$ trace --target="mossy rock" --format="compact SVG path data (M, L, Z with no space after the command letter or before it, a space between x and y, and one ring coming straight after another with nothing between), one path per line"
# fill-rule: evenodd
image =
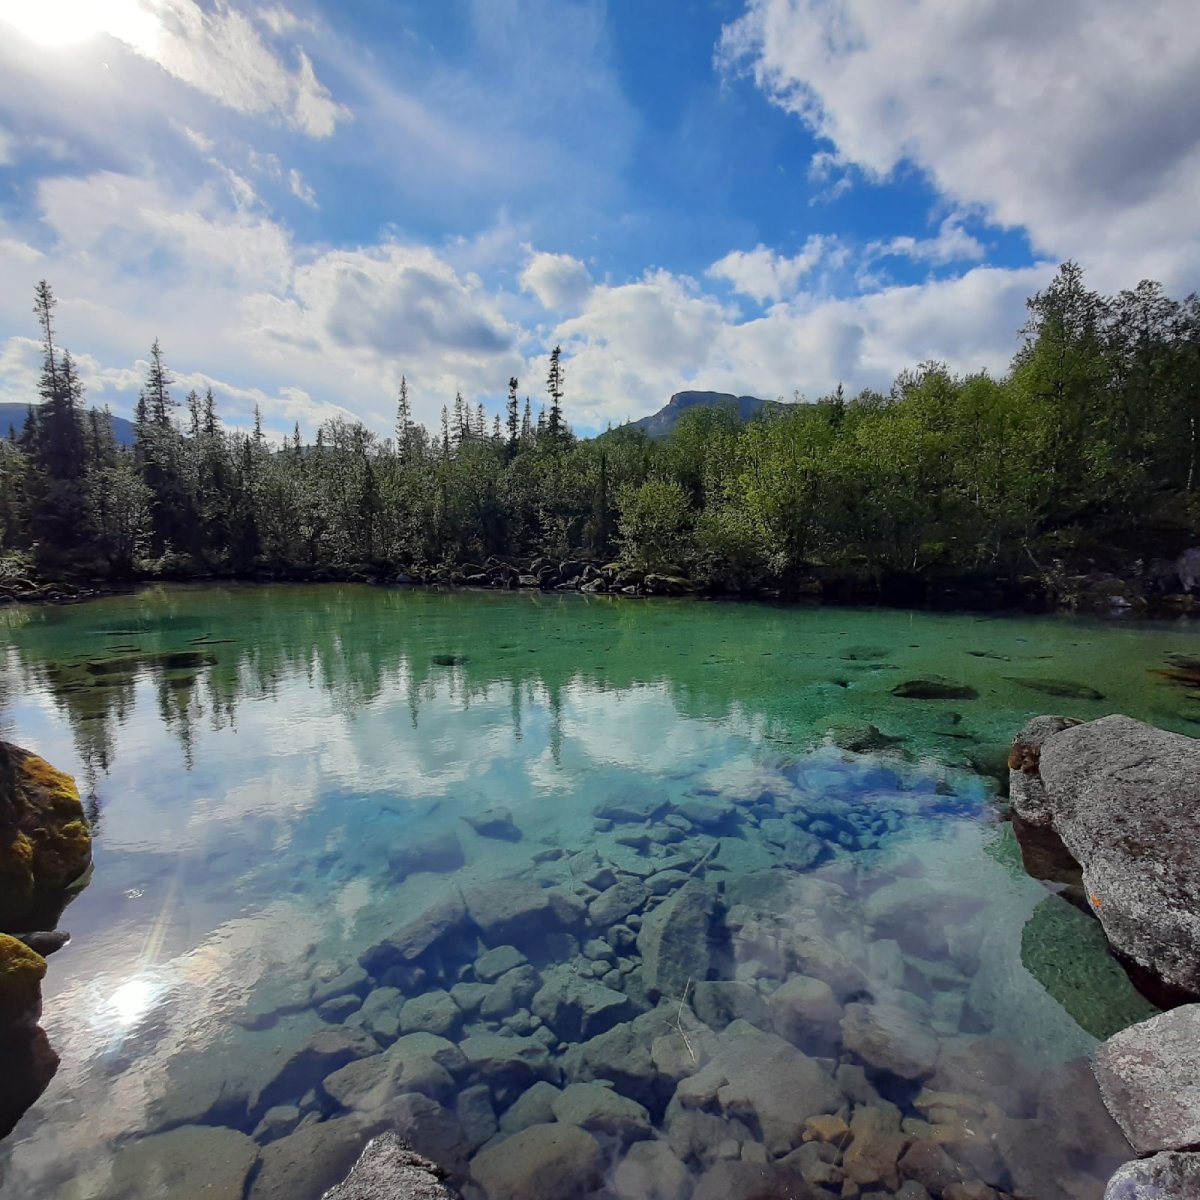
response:
M0 928L21 932L54 923L45 919L44 910L60 900L65 889L85 872L91 861L91 834L74 780L35 754L7 743L0 743Z
M40 1014L41 997L40 984L46 972L46 959L9 934L0 934L0 1028L6 1029L16 1023L34 1023Z

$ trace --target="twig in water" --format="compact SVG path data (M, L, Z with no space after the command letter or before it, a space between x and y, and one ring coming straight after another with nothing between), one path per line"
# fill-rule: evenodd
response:
M682 1014L686 999L691 983L690 976L687 981L683 995L681 999L675 1022L676 1027L680 1033L691 1058L693 1065L698 1061L694 1049L682 1024Z

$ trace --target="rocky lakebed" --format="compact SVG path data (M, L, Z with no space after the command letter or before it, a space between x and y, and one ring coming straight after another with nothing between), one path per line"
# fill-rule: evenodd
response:
M716 690L691 653L673 671L671 641L646 649L618 614L606 637L640 644L615 680L579 668L592 651L542 615L537 635L448 637L448 621L472 618L471 597L424 598L401 632L382 611L360 640L325 649L332 625L285 598L274 625L303 647L273 656L184 593L91 618L59 616L61 713L100 713L113 740L96 828L96 878L63 918L76 938L50 965L43 1022L63 1061L55 1080L0 1148L0 1195L75 1200L204 1196L209 1200L315 1200L342 1183L371 1138L388 1133L334 1197L458 1195L467 1200L741 1200L903 1197L907 1200L1100 1200L1110 1179L1138 1155L1189 1148L1186 1110L1149 1134L1125 1117L1147 1103L1144 1086L1115 1101L1122 1043L1151 1022L1187 1022L1186 983L1135 944L1108 950L1154 897L1116 885L1113 867L1042 810L1069 864L1056 875L1009 823L1002 782L970 761L986 752L935 740L938 730L1018 732L1041 708L981 710L1011 663L1013 627L1048 659L1064 635L1100 638L1084 626L1009 622L999 631L883 618L867 655L815 641L824 687L810 708L766 709L742 673L752 649L759 675L779 671L758 648L795 618L766 609ZM136 648L120 717L71 663L108 628ZM1110 663L1057 701L1094 727L1110 699L1179 694ZM1014 774L1061 792L1049 746L1082 726L1063 724L1014 757ZM74 727L74 749L59 755L85 779L93 716L72 724L41 716L39 750ZM15 632L11 664L55 694L33 655L39 631ZM201 645L201 661L155 673L150 656ZM829 711L844 691L860 690L865 717ZM117 800L112 784L162 797L157 807ZM1154 666L1169 648L1149 635L1137 648ZM938 662L911 653L938 629ZM946 671L947 644L958 638L961 670ZM521 667L483 666L503 648ZM547 648L546 628L560 629L567 646ZM391 1170L407 1190L377 1191ZM1191 1170L1179 1153L1158 1174ZM551 656L577 663L557 681Z

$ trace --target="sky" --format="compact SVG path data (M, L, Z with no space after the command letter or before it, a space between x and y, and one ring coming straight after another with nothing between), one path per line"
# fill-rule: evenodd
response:
M1200 288L1200 46L1192 0L972 0L286 0L0 0L0 400L30 400L40 364L32 289L44 277L56 291L58 339L78 356L90 403L131 414L155 337L183 393L211 386L228 424L246 427L258 405L268 431L313 433L321 421L343 415L388 435L403 373L419 419L432 426L456 392L499 412L510 376L540 404L550 348L562 345L568 420L583 434L648 414L687 387L789 399L886 386L900 369L935 358L960 371L1003 371L1017 345L1026 301L1068 257L1082 263L1091 286L1111 292L1153 277L1178 296Z

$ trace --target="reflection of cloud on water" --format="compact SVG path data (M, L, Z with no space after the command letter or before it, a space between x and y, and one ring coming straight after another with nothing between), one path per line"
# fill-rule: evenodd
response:
M31 1194L56 1177L75 1175L107 1154L104 1143L152 1128L151 1108L181 1082L168 1073L169 1064L184 1051L202 1051L219 1040L252 994L296 997L298 986L306 986L312 951L325 931L320 915L308 906L288 899L219 926L193 951L159 962L140 955L135 945L109 946L109 959L123 965L83 976L48 1004L43 1023L62 1059L59 1073L41 1103L25 1119L18 1139L13 1141L5 1178L12 1195ZM335 902L334 909L345 921L361 902L353 896Z

